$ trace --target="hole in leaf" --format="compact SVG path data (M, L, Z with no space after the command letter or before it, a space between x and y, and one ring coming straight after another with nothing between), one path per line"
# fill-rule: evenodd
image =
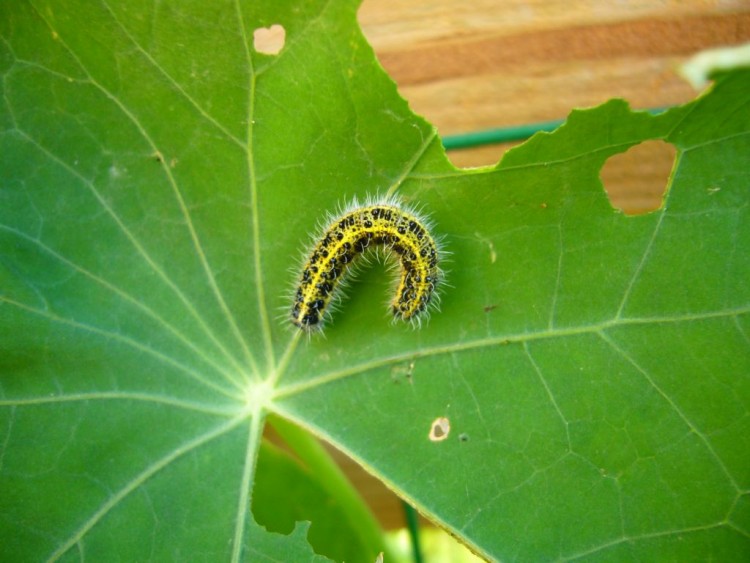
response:
M666 193L671 172L673 168L677 150L673 145L659 140L650 140L631 147L628 151L610 157L605 163L600 172L601 181L613 207L621 210L627 215L638 215L659 209Z
M429 439L434 442L445 440L448 436L450 432L450 422L448 418L444 417L439 417L433 421L429 434Z
M260 53L270 55L276 55L282 50L285 44L285 31L284 27L278 24L274 24L267 28L259 28L254 31L253 36L253 45L255 50Z

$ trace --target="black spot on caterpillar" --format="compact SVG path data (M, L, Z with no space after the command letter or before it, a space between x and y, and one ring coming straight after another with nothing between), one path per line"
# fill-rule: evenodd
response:
M361 255L370 249L383 248L399 258L400 276L390 307L395 319L419 324L431 306L437 302L437 290L443 278L443 273L439 266L441 259L439 243L431 233L429 223L415 211L391 197L372 200L361 206L356 201L339 215L331 218L321 235L317 238L306 260L296 288L291 314L291 322L301 330L312 331L320 328L329 312L329 305L336 296L346 272L357 262Z

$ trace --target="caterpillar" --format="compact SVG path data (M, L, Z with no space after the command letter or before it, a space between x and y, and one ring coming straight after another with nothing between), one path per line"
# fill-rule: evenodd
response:
M431 305L437 303L437 290L444 275L440 268L441 254L440 244L430 232L431 225L414 210L404 205L394 197L370 199L362 206L356 200L339 215L331 219L315 242L305 261L294 296L294 301L291 311L291 322L301 330L308 331L320 329L329 313L331 302L336 298L345 275L369 248L383 249L397 256L400 262L400 276L391 305L391 311L395 319L419 324Z

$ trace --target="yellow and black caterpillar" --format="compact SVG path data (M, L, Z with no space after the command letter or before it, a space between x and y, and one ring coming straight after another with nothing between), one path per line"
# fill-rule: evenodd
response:
M337 291L345 274L361 255L371 248L382 248L397 256L400 262L400 275L396 292L391 304L393 318L418 323L437 298L436 291L444 275L440 268L441 252L438 242L430 232L430 224L415 211L407 208L394 198L384 198L359 205L355 202L337 217L333 218L316 241L305 262L295 294L291 314L291 322L302 330L310 331L320 328L328 313L331 301L336 298Z

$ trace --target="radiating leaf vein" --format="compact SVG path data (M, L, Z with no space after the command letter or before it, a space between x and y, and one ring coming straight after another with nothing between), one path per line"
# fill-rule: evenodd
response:
M423 358L472 350L505 344L589 334L597 334L611 328L626 326L670 324L717 318L728 318L750 313L750 306L731 309L679 315L612 319L604 322L581 326L493 336L474 340L467 340L456 344L422 348L387 357L379 358L334 371L303 381L282 386L275 392L275 398L280 399L298 394L321 385L390 365Z
M733 487L738 492L741 490L739 485L731 473L715 450L705 434L698 429L675 401L659 386L646 369L641 366L635 359L622 348L603 330L597 333L609 346L609 347L636 369L648 383L662 398L690 430L693 433L699 438Z
M117 226L147 265L177 297L183 304L202 330L232 364L238 372L244 371L242 367L218 339L194 306L181 289L177 285L155 261L98 190L95 185L78 171L25 132L25 131L18 129L18 133L48 158L60 166L84 185Z
M39 240L8 226L0 224L0 229L20 238L36 246L45 253L108 290L124 301L132 305L157 322L167 333L171 334L217 371L225 380L239 390L243 389L242 382L235 377L235 373L226 367L219 364L205 351L198 347L195 343L143 302L110 282L63 256Z
M41 317L51 322L63 325L121 343L137 351L148 355L165 364L169 365L186 374L192 379L209 388L232 399L236 399L237 393L220 385L179 361L128 336L76 321L72 319L61 317L50 312L0 296L0 302Z
M226 320L254 374L258 376L258 366L245 338L241 333L232 313L226 303L209 264L185 201L170 168L166 163L162 162L162 168L185 222L195 252L206 276L209 285ZM131 110L115 95L96 79L75 53L68 45L43 14L34 7L39 17L43 20L50 30L56 34L60 43L90 80L93 86L97 88L103 95L119 108L121 112L133 125L137 129L144 140L151 148L154 154L160 153L157 145L141 122Z
M228 421L184 443L150 465L122 487L97 509L78 529L75 533L60 545L49 557L49 561L54 561L59 559L72 547L82 540L86 534L114 508L131 493L143 485L153 476L181 457L197 449L215 439L229 432L239 425L247 416L243 414Z
M63 403L101 401L128 401L158 404L201 413L225 417L236 417L243 409L236 407L223 407L223 406L184 400L169 396L123 391L99 391L94 392L50 395L34 397L19 397L0 399L0 406L9 406L13 407L34 406L50 404L54 405Z
M237 145L244 148L242 141L236 137L230 132L212 116L184 89L182 85L171 76L136 39L129 31L116 15L107 1L102 1L103 5L117 26L135 47L157 71L164 76L180 95L184 97L200 114L203 117L225 135L230 140Z

